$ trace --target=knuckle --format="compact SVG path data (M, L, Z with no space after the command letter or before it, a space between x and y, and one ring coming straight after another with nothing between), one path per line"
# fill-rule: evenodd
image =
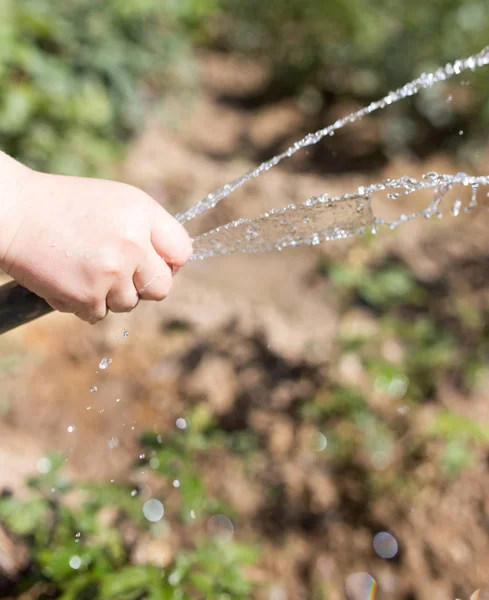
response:
M117 277L122 275L123 269L123 263L116 252L108 254L108 253L98 259L96 270L99 276L101 275L105 277L109 276L113 277Z
M139 301L139 297L136 295L129 295L122 297L113 299L109 299L108 306L111 312L118 313L123 313L132 311L137 305Z
M83 307L89 310L93 307L98 305L101 299L98 294L91 290L88 290L79 300Z

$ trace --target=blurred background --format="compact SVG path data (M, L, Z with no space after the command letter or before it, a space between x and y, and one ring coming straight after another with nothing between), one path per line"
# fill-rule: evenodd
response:
M92 328L67 315L53 315L0 337L0 597L28 600L149 599L365 600L372 599L434 600L487 598L489 529L489 412L488 383L489 241L486 190L480 189L477 210L407 224L398 230L274 254L217 258L189 265L177 276L172 297L160 305L141 304L132 315L114 315ZM483 0L269 0L64 0L0 0L0 148L35 168L59 173L115 178L140 186L175 213L304 136L386 94L426 71L481 50L489 41L489 14ZM431 172L489 174L489 72L488 68L462 75L345 128L239 190L215 210L189 225L193 233L322 193L341 194L384 178ZM388 216L420 207L427 198L394 201L379 197L375 209Z

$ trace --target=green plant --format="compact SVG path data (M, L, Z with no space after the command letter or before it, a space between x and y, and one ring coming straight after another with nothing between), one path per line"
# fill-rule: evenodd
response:
M189 84L193 78L190 57L190 40L187 31L195 25L195 20L213 8L213 0L188 0L182 3L151 0L109 0L101 4L92 0L71 0L54 6L47 0L3 0L0 4L0 26L2 41L0 52L0 133L3 150L37 168L72 174L95 174L103 172L119 154L124 144L141 124L148 105L159 99L165 91Z
M243 567L254 562L258 554L252 546L232 541L228 537L206 535L197 527L203 517L219 507L219 503L209 497L194 465L195 436L189 432L182 443L180 433L167 437L168 453L161 447L157 436L145 436L143 446L147 453L153 448L158 448L147 463L155 474L160 474L163 486L168 478L178 476L182 492L177 503L186 508L178 511L170 501L166 507L173 527L189 527L189 507L195 507L192 523L194 545L178 547L173 558L164 568L154 564L134 564L131 546L123 532L131 528L140 540L164 540L169 526L148 522L143 512L143 502L138 491L132 486L116 483L83 485L70 483L62 476L63 456L53 456L43 459L42 470L44 474L32 478L29 483L33 493L30 499L22 501L12 496L0 498L0 519L13 533L24 538L28 543L33 563L29 571L17 585L15 593L32 590L39 581L50 585L56 596L64 600L188 600L196 598L243 600L252 592L253 586L243 573ZM75 492L79 500L75 506L64 501L67 492ZM159 470L154 460L157 456L171 471ZM114 516L109 519L103 515L107 508Z
M424 70L432 70L447 61L456 59L480 50L488 43L489 17L484 0L435 0L428 4L421 0L406 3L400 0L336 0L325 2L321 0L272 0L265 2L258 0L221 0L223 15L219 29L221 45L226 48L237 49L248 55L255 55L270 63L272 72L271 95L295 95L305 105L316 111L322 106L328 107L337 99L353 98L366 103L395 89L417 76ZM479 125L489 120L489 73L480 71L476 78L464 75L463 82L470 82L473 93L469 105L458 105L444 86L438 86L419 95L413 103L406 103L384 113L380 139L388 154L411 145L430 144L428 129L442 129L450 139L451 147L465 141L458 134L459 127L450 133L450 128L464 120L464 133L470 133L470 146L476 139L481 143L486 141Z

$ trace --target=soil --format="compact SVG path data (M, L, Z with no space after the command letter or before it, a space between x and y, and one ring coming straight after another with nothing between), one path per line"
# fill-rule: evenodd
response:
M433 222L413 222L393 233L380 236L367 248L361 241L352 240L260 256L232 256L190 264L177 276L172 296L162 305L141 304L130 316L112 315L104 323L91 328L69 316L54 314L0 338L1 485L24 495L23 479L36 470L37 460L53 448L66 452L68 473L79 479L126 479L138 452L137 438L144 430L166 431L192 406L205 401L222 429L232 435L248 430L261 441L249 473L231 452L209 457L200 465L209 489L237 510L236 538L260 542L262 559L249 575L262 585L257 598L274 600L327 598L337 600L345 597L345 582L355 572L371 573L379 584L378 597L423 600L467 599L476 589L489 584L486 552L489 547L489 478L485 459L447 484L428 458L415 473L399 471L400 478L413 477L418 485L415 497L371 498L364 470L352 465L337 473L310 446L315 432L299 418L297 407L320 390L330 376L328 367L338 351L336 341L342 309L331 283L317 276L317 262L325 257L348 261L396 257L405 262L421 282L452 281L452 291L472 292L487 281L489 245L487 207L481 206L477 213ZM258 97L266 82L267 70L241 59L208 53L202 57L203 80L200 95L187 118L163 123L151 119L120 170L120 178L143 187L175 213L249 168L255 159L273 154L309 129L310 116L295 100L281 100L261 106L244 101L251 96ZM218 208L191 225L192 232L203 231L234 218L251 215L326 191L343 193L375 179L409 173L415 176L433 170L452 172L462 170L450 157L433 155L422 163L405 159L392 160L382 171L324 177L306 155L242 188ZM484 422L489 421L489 405L483 392L473 398L448 385L434 402L446 403ZM372 538L378 531L390 531L399 543L400 553L391 561L378 558L372 548ZM350 132L345 139L360 139L363 145L375 144L376 128L370 121ZM369 325L361 306L349 316L359 326ZM338 377L356 378L355 366L346 362ZM111 355L113 362L107 371L97 372L100 358ZM375 207L384 214L394 213L390 202ZM116 449L108 447L109 437L120 440ZM349 589L352 600L364 598ZM489 161L481 157L481 171Z

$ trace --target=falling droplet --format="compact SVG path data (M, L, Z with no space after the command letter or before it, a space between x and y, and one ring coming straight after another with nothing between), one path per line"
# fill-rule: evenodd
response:
M81 560L80 556L75 555L71 557L69 561L69 564L72 569L77 570L81 567L82 563L82 558Z
M188 425L186 419L182 418L178 418L176 421L176 425L178 429L184 430L186 429Z
M398 544L396 539L390 533L386 532L380 532L376 534L373 540L373 545L374 549L378 556L385 559L391 559L395 557L398 552Z
M119 446L119 439L116 437L110 437L108 440L108 447L111 451Z
M317 433L316 437L314 441L314 450L319 452L324 451L327 447L328 444L326 436L322 433Z
M45 457L44 457L38 460L37 467L38 472L42 474L46 474L50 472L52 468L52 462L49 458Z
M112 363L112 358L108 357L106 357L102 359L99 364L99 369L104 370L108 368Z
M156 522L160 521L163 517L165 512L163 504L158 500L153 498L146 501L143 506L143 513L147 520L151 522Z
M222 514L218 514L209 518L207 525L207 529L210 536L222 542L231 542L234 535L234 525L230 518Z
M456 217L457 216L460 214L460 211L462 203L460 199L456 199L453 204L451 211L451 214Z

